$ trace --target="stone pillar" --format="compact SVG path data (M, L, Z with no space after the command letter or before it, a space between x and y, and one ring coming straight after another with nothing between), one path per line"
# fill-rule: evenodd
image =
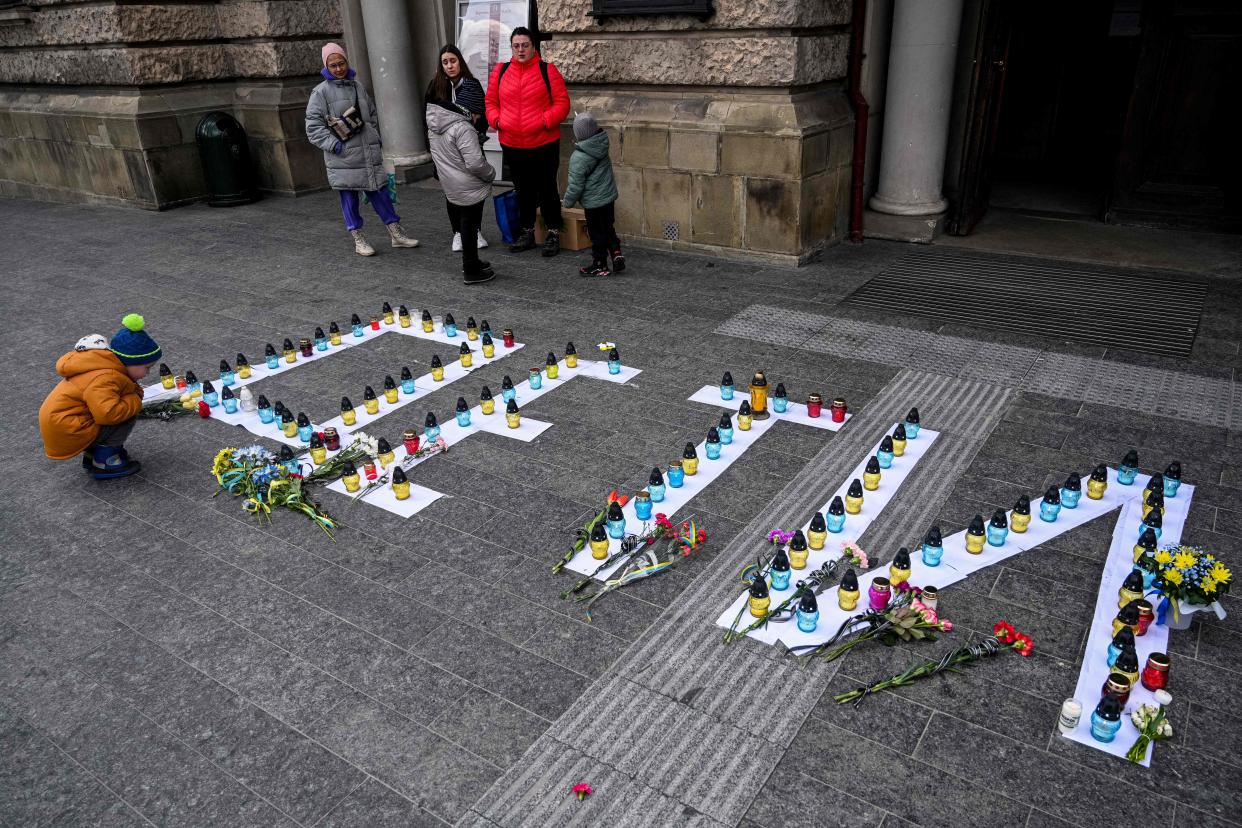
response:
M417 62L420 58L414 47L407 0L362 0L362 13L373 86L372 90L377 104L385 157L402 173L411 169L429 167L431 159L427 146L420 108L421 95L417 89Z
M926 216L944 212L948 205L941 193L953 87L953 77L963 0L896 0L892 27L878 190L869 203L873 210L898 216Z
M340 9L345 45L351 67L355 69L357 77L368 90L373 90L373 85L369 62L369 58L362 14L362 0L340 0Z

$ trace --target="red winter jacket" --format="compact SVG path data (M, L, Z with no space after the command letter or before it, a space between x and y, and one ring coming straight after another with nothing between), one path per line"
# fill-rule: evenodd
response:
M538 53L524 64L511 59L501 81L500 70L507 64L498 64L493 70L486 93L486 115L488 123L499 132L500 145L518 149L531 149L557 141L560 137L560 125L569 113L570 101L564 78L553 64L547 64L551 96L539 67L540 58Z

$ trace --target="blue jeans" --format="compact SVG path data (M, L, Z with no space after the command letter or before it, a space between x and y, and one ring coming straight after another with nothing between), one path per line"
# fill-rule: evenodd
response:
M359 191L351 190L339 190L342 211L348 231L359 230L363 225L363 220L359 211ZM375 191L367 191L368 200L377 214L386 226L400 221L400 217L396 213L386 188L382 188Z

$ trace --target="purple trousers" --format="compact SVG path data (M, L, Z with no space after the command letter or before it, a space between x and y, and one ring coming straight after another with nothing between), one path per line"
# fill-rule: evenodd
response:
M360 229L363 225L363 220L359 211L359 191L351 190L339 190L342 211L347 229L351 232ZM367 192L368 200L383 223L387 225L401 221L396 212L385 187L378 190Z

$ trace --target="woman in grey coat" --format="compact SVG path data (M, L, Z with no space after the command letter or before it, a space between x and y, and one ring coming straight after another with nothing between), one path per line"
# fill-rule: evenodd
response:
M483 210L495 173L482 151L478 134L467 111L450 101L432 100L426 104L426 119L431 153L439 180L448 202L460 210L460 221L464 280L467 285L490 281L495 276L488 262L478 259L477 239Z
M365 192L370 203L387 228L393 248L417 247L420 242L405 236L387 190L387 174L384 167L379 129L373 102L366 90L355 79L355 71L349 67L343 47L329 42L321 50L323 81L312 91L307 105L305 121L307 138L316 146L323 150L330 187L339 191L345 223L355 242L355 251L361 256L372 256L376 252L361 234L363 221L359 212L358 191ZM353 134L343 139L334 128Z

